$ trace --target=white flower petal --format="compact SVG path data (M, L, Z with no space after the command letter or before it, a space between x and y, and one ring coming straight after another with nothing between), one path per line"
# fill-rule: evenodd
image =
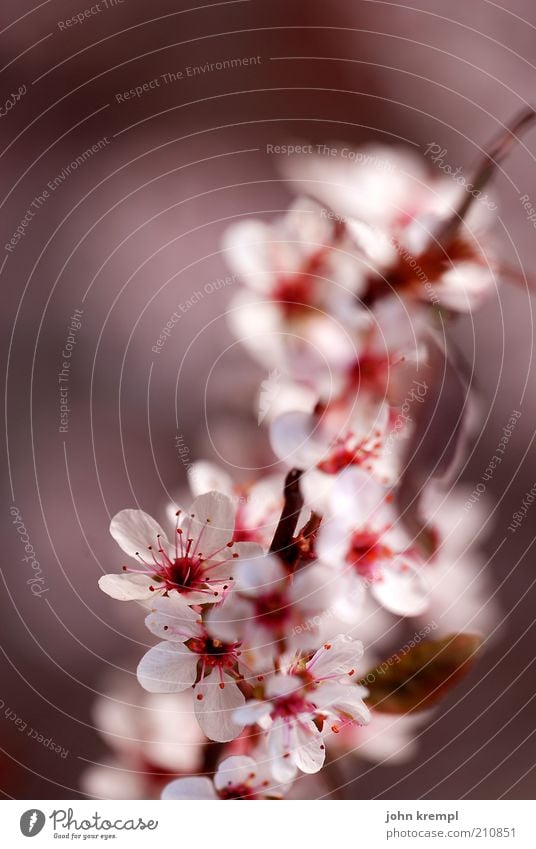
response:
M224 248L228 253L228 263L242 278L245 284L253 289L263 292L268 292L275 279L273 268L273 253L271 242L275 235L271 227L258 220L247 220L228 226L224 236Z
M247 541L233 543L232 554L239 554L237 559L244 560L246 559L251 560L264 557L264 551L262 547L259 543Z
M317 555L321 561L330 567L341 569L347 567L346 558L348 550L351 532L348 526L348 521L337 518L325 517L321 525L316 544L316 549Z
M231 501L227 496L215 491L198 496L190 507L188 513L182 520L181 525L188 537L193 538L196 542L196 554L202 553L205 558L210 558L214 552L224 548L233 538L235 520L234 509ZM219 559L223 559L227 554L222 552Z
M235 587L239 592L256 597L272 593L277 589L282 580L286 577L286 573L279 558L271 553L255 560L250 559L238 561L235 567Z
M284 783L292 781L296 775L297 771L297 767L291 755L291 744L293 741L291 722L285 722L282 718L278 718L274 722L268 733L268 750L271 761L271 766L273 775L276 780Z
M446 308L462 312L469 312L479 304L483 297L497 288L497 281L494 277L493 270L487 265L469 261L457 263L443 274L435 288L440 304ZM425 289L424 297L429 296Z
M213 605L205 616L205 625L210 635L228 643L237 642L243 638L245 629L254 622L254 611L252 603L233 592L226 600L224 604Z
M150 692L157 693L178 693L193 685L196 677L199 655L193 653L181 643L162 642L150 649L142 658L138 665L137 672L138 679L142 687Z
M200 629L199 623L201 614L195 613L178 594L174 592L172 596L157 598L152 606L153 610L145 619L145 624L150 631L161 639L180 642L184 642L199 633Z
M273 421L270 427L270 441L272 449L278 458L290 466L295 466L301 469L309 469L321 461L329 447L329 440L314 415L298 411L293 411L282 415Z
M150 515L141 510L135 509L124 509L116 514L110 522L110 533L122 549L132 557L139 553L144 556L151 545L156 551L160 542L164 549L169 550L169 542L163 529Z
M336 588L337 583L331 570L319 564L313 564L298 571L295 575L289 593L289 601L298 607L303 614L313 614L318 611L324 611L329 607Z
M318 687L313 696L314 703L319 708L338 717L341 712L353 720L364 725L370 721L370 712L363 700L366 690L355 684L344 684L336 682L326 682Z
M213 783L208 777L195 777L175 779L164 787L161 796L161 800L218 800Z
M194 687L194 708L200 726L209 739L219 742L227 742L232 740L241 733L243 726L239 726L233 719L236 714L236 710L245 704L245 698L232 678L224 674L221 681L218 673L213 671Z
M352 467L341 472L338 476L332 494L332 510L337 517L345 520L350 527L359 528L368 525L378 514L383 508L387 489L368 473L357 467Z
M227 318L234 336L246 347L250 355L267 368L277 367L282 370L286 362L284 327L281 310L277 304L255 294L244 290L234 297L227 313Z
M246 702L234 712L233 716L236 723L243 726L248 725L253 725L263 718L269 715L272 709L270 702L253 699Z
M311 721L302 722L294 724L292 736L292 757L296 765L302 772L311 774L317 772L322 768L325 758L325 748L322 737L315 724Z
M154 592L149 589L154 582L149 575L135 574L124 572L117 574L109 574L100 577L98 582L100 589L108 595L117 600L127 601L132 600L145 600L153 596Z
M217 465L207 461L199 461L194 463L188 468L187 473L189 485L193 495L196 497L211 491L217 491L231 497L233 493L233 481L231 476Z
M333 488L336 482L336 476L332 474L328 474L314 467L307 470L302 476L300 484L305 506L309 511L313 511L321 515L325 514L328 511L332 496Z
M317 679L335 675L342 676L347 675L354 671L363 654L363 646L361 642L346 635L340 634L316 652L312 659L307 663L307 670Z
M214 785L217 790L223 790L230 787L243 785L250 781L254 782L253 775L256 775L257 767L256 761L247 756L231 756L222 761L218 767L214 779Z
M303 683L301 679L294 675L274 674L266 681L265 690L266 696L271 699L292 694L301 691L303 687Z
M278 518L283 505L283 496L284 476L280 474L273 474L260 479L250 487L243 509L246 522L248 527L259 527L263 522L270 521L273 516Z
M356 624L363 615L363 607L366 601L366 596L367 584L357 575L351 571L347 571L340 576L337 583L337 594L333 602L333 610L336 616L340 617L342 622Z
M427 590L424 582L417 569L408 564L400 566L391 565L390 567L384 567L382 571L382 579L372 584L371 592L375 599L387 610L399 616L417 616L423 613L428 605Z

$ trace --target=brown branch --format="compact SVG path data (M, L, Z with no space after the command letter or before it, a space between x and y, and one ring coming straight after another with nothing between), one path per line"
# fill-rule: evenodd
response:
M510 152L513 147L519 140L517 135L532 125L536 118L536 112L534 106L529 106L516 115L509 125L494 138L485 152L482 160L478 167L472 185L474 189L463 198L458 208L447 221L437 236L437 247L445 250L464 219L475 200L475 195L483 189L499 165Z
M303 499L300 489L300 479L303 471L293 468L286 476L284 487L284 506L270 548L270 552L275 553L289 566L293 566L296 559L296 549L294 539L294 535L301 510L303 506Z

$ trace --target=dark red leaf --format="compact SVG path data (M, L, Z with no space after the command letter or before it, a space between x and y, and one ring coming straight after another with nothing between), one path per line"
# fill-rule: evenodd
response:
M435 704L449 692L469 670L481 645L482 638L475 634L457 634L438 640L424 640L410 648L394 654L364 677L361 682L370 691L366 701L368 706L379 712L401 714L425 710Z

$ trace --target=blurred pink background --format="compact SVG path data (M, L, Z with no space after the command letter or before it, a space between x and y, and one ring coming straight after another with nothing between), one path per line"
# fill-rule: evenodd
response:
M2 246L9 241L30 208L35 212L14 250L1 252L3 302L1 343L7 381L5 389L9 465L4 476L1 646L0 787L6 798L77 798L81 771L108 751L95 729L91 709L105 676L119 666L130 677L148 639L137 611L112 601L97 590L97 577L120 566L123 558L108 533L109 519L119 508L138 505L156 515L185 483L185 467L175 445L180 433L192 459L207 457L245 468L271 461L259 438L251 401L262 375L225 326L225 310L235 282L203 295L175 328L158 355L151 350L172 313L195 293L228 275L220 237L228 221L253 212L268 217L285 208L291 194L266 146L288 140L405 143L422 152L431 141L446 148L448 163L469 173L483 146L513 114L534 97L536 7L528 0L510 0L507 9L486 0L420 0L412 5L372 0L233 2L204 5L178 0L126 0L64 30L57 23L86 8L83 2L4 0L0 14L1 106L23 85L28 90L1 119ZM445 704L432 731L422 733L419 751L408 765L373 767L348 759L343 763L350 797L531 798L534 793L534 656L533 516L512 536L505 528L535 479L532 298L525 287L506 284L478 315L460 320L450 331L473 371L484 423L463 478L478 482L513 408L523 411L505 460L488 486L488 495L498 500L495 531L486 544L505 617L496 639L460 691ZM496 232L503 261L519 273L536 274L534 230L519 199L525 193L536 202L535 129L513 152L492 184L499 208ZM123 103L115 96L178 69L244 57L261 57L255 64L204 73L153 88ZM82 310L70 367L68 432L60 434L58 378L73 311ZM18 507L42 570L41 597L26 582L32 576L9 509ZM31 204L79 155L104 138L101 148L66 176L41 204ZM30 727L69 751L65 758L27 735Z

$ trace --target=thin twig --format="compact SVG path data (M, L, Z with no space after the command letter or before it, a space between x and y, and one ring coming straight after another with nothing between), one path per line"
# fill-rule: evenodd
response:
M302 471L298 469L292 469L287 475L284 486L284 506L270 548L271 553L277 553L284 562L292 566L296 558L294 536L300 513L304 503L300 488L300 479L302 475Z

